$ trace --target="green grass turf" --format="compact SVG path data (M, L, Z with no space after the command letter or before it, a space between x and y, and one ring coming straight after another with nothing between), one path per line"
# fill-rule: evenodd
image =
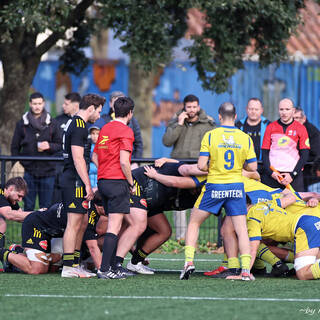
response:
M180 281L178 272L163 273L152 276L145 276L141 275L123 280L75 279L62 279L59 274L54 274L34 276L19 274L0 274L0 319L44 319L53 320L66 319L70 320L77 319L128 319L133 320L150 319L154 320L219 319L243 319L247 320L266 319L308 319L308 315L300 310L314 310L313 320L320 317L320 302L254 301L231 301L226 298L239 298L308 299L320 298L320 283L316 281L300 281L293 279L278 279L260 278L252 282L219 280L208 278L199 273L192 275L189 281ZM183 254L164 255L155 254L151 256L151 266L160 269L180 270L184 261L161 261L152 259L183 259ZM211 269L219 265L218 261L208 262L195 260L197 270ZM219 260L221 255L198 254L195 259L208 259ZM199 297L199 300L181 299L184 297ZM204 300L208 297L222 298L222 300ZM49 295L42 297L33 297L24 295Z

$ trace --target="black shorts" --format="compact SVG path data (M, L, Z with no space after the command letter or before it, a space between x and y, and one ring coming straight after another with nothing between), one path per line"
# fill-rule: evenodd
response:
M86 194L85 186L81 179L70 170L63 171L61 182L62 190L62 202L66 211L66 212L84 214L88 213L88 202L85 198Z
M151 195L148 197L152 199L149 199L149 206L148 204L147 197L143 191L142 192L142 187L135 181L136 190L135 194L131 195L130 202L130 207L133 208L137 208L142 209L147 211L147 217L151 217L158 214L163 212L163 208L156 208L152 205L153 203L153 196Z
M127 180L113 179L100 179L98 182L98 188L100 193L102 197L104 207L106 214L116 213L120 213L129 214L130 212L130 194L129 185Z
M50 253L51 251L51 241L52 237L49 235L41 231L37 226L37 219L32 216L28 216L24 221L22 225L22 247L35 249L46 253Z

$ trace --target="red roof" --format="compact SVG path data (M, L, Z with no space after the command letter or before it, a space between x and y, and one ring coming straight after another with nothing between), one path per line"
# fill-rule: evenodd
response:
M320 5L310 0L305 1L306 8L300 10L302 22L298 27L295 34L291 36L287 44L287 49L290 56L296 55L300 52L303 56L315 58L320 56ZM205 25L205 14L194 8L189 10L188 15L188 30L185 37L189 38L192 35L201 34ZM246 54L251 55L253 54L254 41L252 41L252 46L247 48Z

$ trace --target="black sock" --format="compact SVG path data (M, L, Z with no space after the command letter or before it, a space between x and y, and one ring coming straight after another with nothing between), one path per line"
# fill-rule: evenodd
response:
M142 249L138 249L138 247L134 252L132 257L131 259L131 263L134 264L139 264L137 263L141 262L147 257L148 253L144 252Z
M116 266L120 264L121 266L123 264L124 258L119 256L116 256L115 259L115 264Z
M0 232L0 248L4 248L5 246L5 234Z
M80 250L75 250L74 254L73 267L75 267L79 266L80 260Z
M74 253L64 253L63 256L63 266L73 267L71 266L73 266L74 258Z
M103 246L103 250L102 261L100 269L103 272L108 271L110 268L115 262L115 257L118 239L118 236L112 233L106 233Z
M1 262L5 262L7 261L8 255L11 251L5 248L0 248L0 260Z

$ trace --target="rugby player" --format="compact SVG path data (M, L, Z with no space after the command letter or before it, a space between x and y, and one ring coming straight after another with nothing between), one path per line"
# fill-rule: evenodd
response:
M90 147L88 143L88 133L87 122L93 123L100 117L100 113L105 102L105 98L95 94L87 94L80 100L79 111L66 125L63 138L63 145L64 167L62 175L62 200L64 207L68 214L67 225L63 238L63 249L64 247L62 277L80 277L78 268L80 256L80 251L83 235L86 229L88 222L88 201L92 200L93 194L88 173L90 158Z
M17 202L21 201L28 191L26 181L21 177L16 177L8 180L4 186L0 188L0 248L5 248L6 219L14 221L22 222L24 219L30 212L22 211Z
M255 205L249 204L248 209L247 221L248 225L248 231L251 244L251 254L253 258L251 262L251 267L257 254L257 250L262 239L270 239L279 242L294 242L294 267L296 271L296 275L299 280L303 280L320 279L320 270L319 261L320 253L319 249L320 245L320 218L312 215L302 215L298 213L290 213L284 209L294 202L288 198L282 198L280 199L259 203Z
M273 267L271 273L271 275L276 277L284 275L290 269L280 259L284 260L287 262L293 262L293 254L288 250L277 248L273 244L271 252L265 244L261 243L257 255L261 259L256 259L253 272L260 274L265 274L265 267L261 260L270 263ZM227 256L233 258L233 265L228 265L228 268L220 267L214 270L205 273L205 275L214 277L215 278L224 278L236 274L239 263L237 260L238 249L235 237L233 226L227 223L223 223L221 230L222 238L223 236ZM256 180L243 177L245 191L254 205L260 202L281 198L286 195L291 197L291 192L287 189L283 190L278 188L272 188ZM296 210L317 206L319 195L315 193L307 192L294 193L296 197L290 199L296 199L293 204L292 204L287 208L288 212L296 212ZM269 241L268 246L271 245Z
M124 258L133 245L141 234L145 231L147 226L153 230L144 241L142 246L138 246L133 253L132 259L127 265L127 269L142 274L151 274L155 273L142 263L145 258L162 244L170 238L172 230L169 223L163 212L168 210L179 209L186 209L192 207L199 193L195 193L190 190L180 190L176 187L172 185L167 187L152 178L154 173L160 177L178 176L173 178L179 178L179 168L184 164L177 161L174 163L165 163L161 168L155 169L148 166L134 169L132 173L136 189L135 193L131 196L130 211L128 217L133 216L137 217L130 232L126 232L120 237L118 247L116 260L118 264L122 264ZM201 187L206 176L193 177L185 177L184 179L189 180L189 184L187 188ZM183 184L178 185L182 188ZM199 173L199 170L194 171Z
M5 249L3 254L4 256L3 261L5 266L13 265L23 272L30 274L42 274L48 272L50 264L55 264L61 259L61 255L51 255L52 251L56 253L62 250L52 250L52 238L62 238L67 225L67 214L63 207L63 203L56 203L48 209L43 211L35 211L30 213L25 219L22 225L22 248L24 248L25 254L23 254L23 251L18 251ZM101 203L101 199L97 191L91 203L92 207L89 208L90 214L90 218L87 230L89 239L90 229L89 229L94 218L104 214L104 210ZM79 268L79 277L92 277L96 275ZM93 254L94 260L97 256ZM100 264L101 262L101 252L100 254Z
M206 133L201 144L200 155L198 161L198 168L204 171L208 171L207 181L192 211L186 237L185 256L185 264L180 276L181 281L189 279L190 274L194 272L195 268L193 262L196 244L199 232L200 225L208 218L211 213L217 214L223 205L227 216L225 220L231 222L235 230L237 236L242 267L241 280L251 280L250 271L250 245L247 231L246 220L246 207L244 195L244 189L241 174L243 166L248 171L257 171L257 162L252 139L245 133L234 127L234 123L236 118L236 111L234 105L229 102L225 102L219 108L219 119L222 127L213 130Z

